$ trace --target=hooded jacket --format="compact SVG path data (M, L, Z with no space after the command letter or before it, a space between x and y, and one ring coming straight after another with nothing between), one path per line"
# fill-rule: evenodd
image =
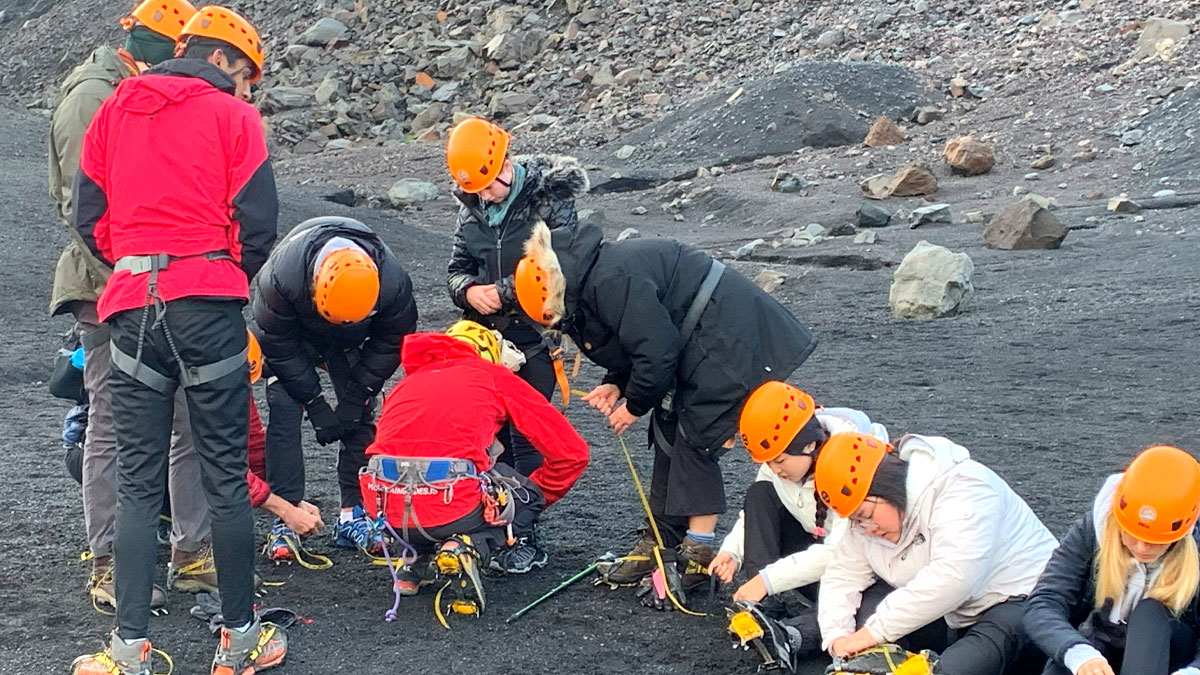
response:
M138 77L125 79L100 107L86 135L73 191L74 226L93 253L110 266L123 257L168 254L174 258L158 275L157 292L164 302L186 297L249 299L249 281L262 265L275 241L278 202L261 119L255 107L234 97L234 81L219 68L199 59L180 59L163 62ZM118 312L145 306L149 275L120 271L111 276L97 304L101 321Z
M942 617L952 629L972 626L981 614L999 603L1030 594L1057 542L1025 502L996 473L971 459L967 450L945 438L907 435L897 445L898 456L908 462L907 497L898 544L851 527L838 545L820 584L818 614L824 650L835 640L853 633L862 593L878 579L894 587L864 624L879 642L892 642Z
M60 219L66 225L73 236L60 255L55 269L49 310L53 316L66 311L68 303L77 301L96 302L111 270L91 253L70 227L72 220L72 186L80 160L80 153L85 133L96 111L122 80L135 74L124 62L116 49L106 46L95 49L88 59L75 68L62 83L58 103L52 116L48 139L49 193Z
M253 310L265 361L293 399L306 404L322 392L315 365L331 354L361 347L361 356L353 368L347 390L355 400L363 401L378 394L386 381L400 365L400 349L404 337L415 330L418 315L410 278L391 251L369 227L354 219L330 216L310 219L296 226L272 252L260 275ZM380 289L375 312L362 322L346 325L332 324L318 314L313 297L314 263L323 245L334 237L343 237L360 246L371 258L379 272Z
M524 182L499 227L490 227L483 203L477 195L456 191L455 196L460 204L452 253L447 272L447 284L452 301L472 318L496 329L506 329L508 318L519 315L512 279L517 263L524 254L523 249L535 223L542 221L551 229L573 229L579 224L574 201L589 190L589 181L585 171L573 157L542 155L513 156L512 161L526 169ZM466 291L473 285L497 284L502 306L497 315L479 316L466 300ZM521 343L538 339L536 330L524 323L518 331L524 334Z
M689 447L713 451L735 435L740 409L749 393L767 380L784 380L810 356L818 340L790 311L735 270L726 268L688 341L683 339L679 328L714 260L706 253L671 239L633 239L620 242L603 242L600 229L583 224L571 231L536 228L525 248L545 269L550 296L545 303L557 319L557 328L570 336L588 358L607 370L605 381L619 386L630 414L641 416L663 404L669 392L674 392L670 402Z
M439 333L416 333L404 339L402 362L406 375L385 398L375 440L365 453L404 457L453 458L472 460L480 473L494 466L489 450L502 426L509 421L545 459L542 465L528 477L542 490L548 505L559 500L569 491L588 465L588 446L561 413L527 383L506 368L483 360L471 345ZM456 483L449 502L440 494L416 494L412 505L421 526L427 528L448 524L470 513L480 504L480 487L477 481L463 480ZM400 527L404 518L403 498L389 498L384 508L393 527ZM368 488L369 478L364 476L360 482L366 507L372 517L378 517L377 494Z
M832 558L834 550L847 528L847 521L830 509L823 524L827 534L823 539L803 550L784 557L760 570L769 594L777 594L818 582ZM755 482L767 482L772 485L781 502L793 518L811 535L816 528L816 515L817 499L811 474L803 483L782 479L773 472L767 464L761 464ZM887 429L882 424L872 423L866 413L846 408L818 408L816 413L818 420L827 433L854 432L869 434L886 442L889 440ZM745 537L745 514L743 510L721 545L720 551L732 555L740 568L744 559Z
M1116 474L1108 478L1095 498L1092 510L1073 524L1046 566L1026 604L1025 627L1029 636L1050 658L1074 671L1086 661L1103 655L1081 632L1079 627L1088 622L1096 611L1094 601L1096 595L1094 563L1103 532L1111 515L1114 496L1122 474ZM1146 582L1137 597L1124 597L1121 605L1113 610L1117 616L1106 616L1104 620L1123 625L1128 620L1128 613L1149 587L1157 570L1135 561L1130 574L1138 574ZM1184 610L1178 618L1200 636L1200 593ZM1200 669L1200 643L1190 667ZM1191 534L1200 543L1200 533L1194 528Z

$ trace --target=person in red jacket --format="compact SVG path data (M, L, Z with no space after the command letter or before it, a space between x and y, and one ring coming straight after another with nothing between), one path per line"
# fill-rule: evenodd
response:
M225 623L211 667L212 675L241 675L280 665L286 654L286 633L279 627L259 622L253 610L253 523L246 479L249 396L246 325L241 312L249 297L249 281L263 264L276 237L278 202L259 112L235 95L261 77L264 54L257 30L241 16L224 7L202 7L183 28L177 57L122 82L98 110L84 139L73 195L74 226L91 252L114 269L97 305L99 318L111 324L111 387L118 456L118 510L114 551L118 603L115 629L105 653L81 656L71 667L74 675L151 673L151 648L148 638L149 602L156 558L155 542L175 390L183 386L209 504L213 550Z
M546 564L548 557L534 539L534 526L543 509L564 497L588 466L588 446L562 414L534 388L500 363L500 346L495 333L472 321L459 321L447 334L415 333L404 338L401 361L406 374L385 399L375 441L366 451L372 462L360 477L365 506L373 519L383 510L392 529L422 553L454 535L468 534L483 563L506 573L523 573ZM508 421L531 442L544 463L527 478L509 466L494 462L502 449L495 439ZM370 468L381 466L379 457L449 461L421 467L428 481L407 500L396 485L389 485L386 465L381 476L371 475ZM428 577L417 565L408 565L397 581L401 594L413 595ZM496 485L505 490L513 513L504 518L505 497L495 498Z

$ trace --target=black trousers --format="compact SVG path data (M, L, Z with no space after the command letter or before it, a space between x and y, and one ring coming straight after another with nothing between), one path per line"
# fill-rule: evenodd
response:
M553 396L556 386L556 380L553 364L549 351L543 348L530 355L541 343L540 336L533 335L538 339L532 342L528 331L517 331L509 329L506 334L506 338L512 341L520 349L526 351L526 362L516 374L528 383L548 400ZM523 475L528 476L542 465L543 458L526 438L508 423L502 429L497 438L506 449L497 460L513 467Z
M277 495L295 504L304 499L306 472L301 440L302 405L289 395L280 382L272 381L267 388L269 422L267 430L265 457L268 484ZM358 471L367 464L365 451L375 438L376 399L372 398L368 403L360 423L346 430L339 444L337 469L341 508L350 508L362 505L358 479ZM325 365L337 399L342 401L351 382L351 372L361 353L357 349L314 358L313 368L322 361Z
M1197 636L1191 628L1175 618L1163 604L1155 600L1145 599L1138 603L1129 617L1126 632L1126 647L1124 651L1106 650L1101 646L1097 647L1120 675L1167 675L1190 664L1197 654ZM1070 670L1058 662L1051 660L1046 665L1042 675L1070 675Z
M677 422L674 414L657 408L650 413L654 418L649 432L649 445L655 451L650 486L649 503L663 537L665 546L673 547L680 543L686 534L689 516L719 514L727 510L722 473L717 460L707 454L688 446L682 434L677 433Z
M407 534L397 531L421 554L431 553L443 542L454 535L469 534L485 565L490 559L491 553L507 546L507 529L489 524L484 518L482 504L466 516L445 525L424 529L430 537L425 537L417 529L409 529ZM520 481L520 488L513 490L514 509L512 528L514 537L530 536L547 504L542 491L526 477L507 465L497 464L492 471Z
M744 523L744 554L743 568L747 578L752 578L767 566L788 555L805 549L817 542L790 513L780 499L772 483L764 481L756 481L747 490L743 503Z
M972 627L951 630L943 619L939 619L896 641L911 652L929 648L941 655L940 672L950 675L1025 675L1037 671L1044 656L1028 638L1023 623L1025 598L1015 598L994 606L983 613ZM872 615L879 604L894 588L882 582L877 582L863 593L857 620L859 627Z
M117 624L122 639L147 637L150 601L156 564L156 532L167 483L167 462L174 406L174 392L160 393L114 367L109 374L118 458L118 501L115 527L114 558L116 564ZM223 612L229 625L240 626L253 620L253 523L246 479L248 422L250 386L244 367L223 377L185 390L195 447L201 463L201 487L207 494L211 520L212 542ZM151 308L140 363L169 378L178 379L179 367L163 331L168 330L181 359L190 366L202 366L235 355L247 347L246 329L239 301L200 301L183 299L167 302L162 323L154 328L154 312ZM124 311L110 317L113 343L127 354L136 355L143 309Z

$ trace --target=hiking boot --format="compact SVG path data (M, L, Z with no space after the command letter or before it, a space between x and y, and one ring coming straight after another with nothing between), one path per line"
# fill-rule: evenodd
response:
M452 592L444 603L445 607L437 608L439 612L449 611L454 613L480 615L484 609L486 601L479 570L479 554L468 535L457 535L444 542L434 558L434 567L439 577L449 582L445 589Z
M685 591L690 591L709 582L710 577L707 571L715 556L715 552L712 546L700 543L689 537L685 537L680 545L676 548L679 569L682 577L682 586Z
M376 531L360 505L353 508L351 521L339 521L334 529L334 545L341 548L356 548L371 556L380 555L384 544L380 533Z
M290 562L296 559L297 555L293 547L294 542L299 541L297 536L280 518L276 518L265 544L263 552L267 558L276 562Z
M95 610L103 614L110 615L115 612L116 605L115 592L114 569L111 556L93 557L92 571L90 576L88 590ZM167 597L165 591L161 587L153 585L150 603L151 614L158 615L166 614Z
M220 632L220 638L211 669L211 675L251 675L279 665L283 662L287 651L287 635L284 629L271 623L264 623L257 620L244 632L223 627Z
M434 583L434 575L431 568L431 559L427 556L423 556L411 565L403 565L396 570L395 590L402 596L410 597L418 594L421 587Z
M544 567L548 562L548 554L539 544L535 536L517 538L515 543L496 552L491 558L489 565L490 569L508 574L524 574L538 568Z
M652 532L643 530L633 548L608 569L602 578L603 582L616 586L624 586L636 584L642 579L654 571L657 567L653 557L653 551L657 545Z
M171 560L168 566L168 587L174 591L189 593L207 592L212 593L218 592L216 568L210 540L205 539L198 551L192 552L183 551L176 548L172 549Z
M71 665L70 675L151 675L152 671L151 659L152 649L150 642L146 639L137 640L131 645L125 643L114 630L111 635L109 645L102 652L78 657Z
M748 650L753 647L764 662L759 670L785 669L792 672L797 670L800 659L803 640L799 630L768 617L756 603L748 601L737 601L736 608L741 611L732 612L728 629L736 645Z

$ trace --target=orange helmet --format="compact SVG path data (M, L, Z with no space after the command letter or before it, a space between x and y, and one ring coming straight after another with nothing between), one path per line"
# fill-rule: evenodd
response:
M376 264L365 252L350 248L342 248L330 252L321 263L318 270L314 287L314 299L318 313L331 324L350 324L360 322L370 315L378 299L380 283Z
M247 359L251 385L260 379L263 368L263 357L260 343L252 331L247 327L248 338Z
M200 9L184 26L179 38L182 42L189 36L203 37L224 41L237 49L255 65L255 71L251 78L252 83L261 79L264 61L264 47L255 27L239 14L228 8L214 5L208 5Z
M446 149L447 166L453 178L465 193L478 193L492 183L502 170L509 143L509 134L493 123L480 118L468 118L456 125L449 135Z
M1188 535L1195 524L1200 510L1200 463L1187 452L1171 446L1153 446L1140 453L1131 463L1118 483L1113 505L1113 515L1122 530L1136 539L1153 544L1170 544Z
M778 381L768 381L757 388L748 398L741 411L739 426L741 437L753 460L758 463L770 462L783 453L815 413L815 403L810 395L786 383Z
M559 319L546 311L546 302L549 296L549 289L546 280L548 275L532 256L527 255L518 262L514 275L514 288L518 303L523 311L536 322L545 326L552 326Z
M832 435L825 443L817 460L814 479L816 492L829 507L843 517L849 517L865 500L876 472L886 454L893 449L888 444L871 436L853 432L843 432Z
M186 0L145 0L134 8L130 15L120 20L125 30L129 30L138 22L152 30L172 40L178 40L185 25L197 11L195 7Z

